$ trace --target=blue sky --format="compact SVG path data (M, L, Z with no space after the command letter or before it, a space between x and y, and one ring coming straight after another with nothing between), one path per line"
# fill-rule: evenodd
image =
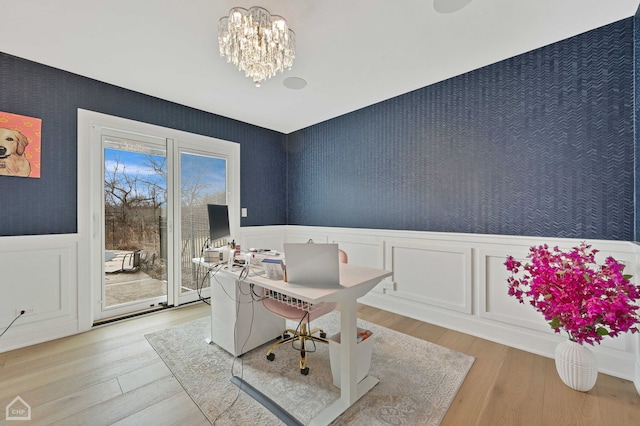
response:
M215 193L225 191L226 181L226 176L225 172L226 162L224 159L188 153L181 154L181 179L183 183L187 183L196 176L200 175L201 182L206 184L206 193ZM104 150L105 171L113 170L115 162L118 161L121 171L124 166L127 174L136 175L147 180L157 183L161 181L160 177L154 177L155 172L144 165L151 154L126 151L108 148ZM157 156L153 156L159 159L163 157Z

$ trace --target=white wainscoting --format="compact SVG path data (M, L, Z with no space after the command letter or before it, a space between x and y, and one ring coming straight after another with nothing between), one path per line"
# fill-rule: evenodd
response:
M246 247L269 246L281 250L283 241L302 242L312 239L316 242L336 242L348 253L349 262L394 271L392 276L359 301L372 306L551 358L556 345L566 337L553 332L539 313L527 305L521 304L507 294L505 260L508 254L524 260L531 245L546 244L567 249L579 244L582 240L549 238L358 229L292 226L278 227L271 235L269 227L243 228L241 239ZM633 381L640 390L640 373L639 336L628 333L613 339L605 339L602 344L593 347L601 372ZM640 273L637 245L627 242L594 240L587 242L599 250L598 261L610 255L626 263L626 272L633 274L636 284Z
M637 391L640 395L640 355L636 357L635 377L634 383Z
M472 314L472 252L470 248L455 244L448 245L440 242L434 243L422 240L385 240L385 268L393 271L393 286L389 290L389 295L408 301L412 301L429 306L444 308L456 312Z
M0 280L0 333L17 317L17 309L34 309L32 314L24 315L17 319L0 340L0 352L39 343L80 332L78 321L78 235L47 235L41 236L0 237L0 268L2 272Z
M394 273L360 301L366 304L455 330L552 358L555 345L565 338L552 332L539 313L507 296L505 259L508 254L524 259L530 246L545 243L566 248L579 244L581 240L402 231L292 226L241 227L240 236L235 238L243 248L255 247L282 250L284 242L305 242L311 238L316 242L337 242L348 254L350 263L390 270ZM0 237L0 266L2 273L0 292L0 331L15 318L16 309L23 307L33 308L36 314L19 318L0 340L0 352L34 344L87 330L91 322L90 282L79 282L79 277L87 277L87 242L78 234L62 235ZM627 333L615 339L605 339L603 344L593 347L601 372L634 381L640 392L640 336ZM611 255L625 262L636 283L640 274L638 255L640 251L634 243L596 240L588 242L601 251L600 257Z

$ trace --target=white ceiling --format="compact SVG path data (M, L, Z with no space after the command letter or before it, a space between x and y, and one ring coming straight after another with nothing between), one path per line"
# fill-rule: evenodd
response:
M0 27L0 51L143 93L280 132L289 133L372 104L633 15L638 10L639 0L252 0L0 0L0 12L3 17ZM297 56L292 69L267 81L259 88L218 54L217 21L235 7L263 6L272 13L285 17L297 38ZM283 79L292 76L304 79L308 84L302 91L283 87ZM453 9L457 5L464 6L456 12L442 13L435 11Z

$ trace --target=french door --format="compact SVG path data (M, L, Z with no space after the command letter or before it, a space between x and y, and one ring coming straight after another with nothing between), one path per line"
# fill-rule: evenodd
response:
M228 166L228 158L217 156L189 144L183 144L178 148L179 166L180 200L174 204L179 210L176 214L180 219L179 255L176 260L179 264L177 271L180 283L176 296L179 304L185 303L209 294L209 278L206 274L206 270L193 262L194 258L201 257L209 236L209 229L207 204L228 204L227 176Z
M168 177L171 172L167 154L172 148L172 140L133 134L112 129L101 129L103 183L102 212L103 223L102 244L104 261L98 319L167 306L172 283L169 277L173 275L172 245L167 243L173 238L173 234L166 225L173 221L173 211L167 207L173 203L174 191L170 188Z
M108 118L104 125L93 124L91 130L91 203L93 236L91 246L91 275L93 279L93 320L98 321L146 310L178 305L209 296L209 282L205 271L192 262L193 258L199 257L209 233L207 204L227 204L229 208L232 233L239 230L239 144L232 143L99 114L102 119Z

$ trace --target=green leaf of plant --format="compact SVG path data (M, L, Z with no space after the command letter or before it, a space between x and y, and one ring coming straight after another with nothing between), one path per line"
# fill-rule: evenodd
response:
M624 274L623 277L623 279L628 280L632 278L634 276L629 274Z
M550 321L549 324L553 329L557 329L559 327L560 323L559 319L557 317Z
M609 335L609 334L608 330L602 327L598 327L596 330L597 335L601 336L605 336Z

